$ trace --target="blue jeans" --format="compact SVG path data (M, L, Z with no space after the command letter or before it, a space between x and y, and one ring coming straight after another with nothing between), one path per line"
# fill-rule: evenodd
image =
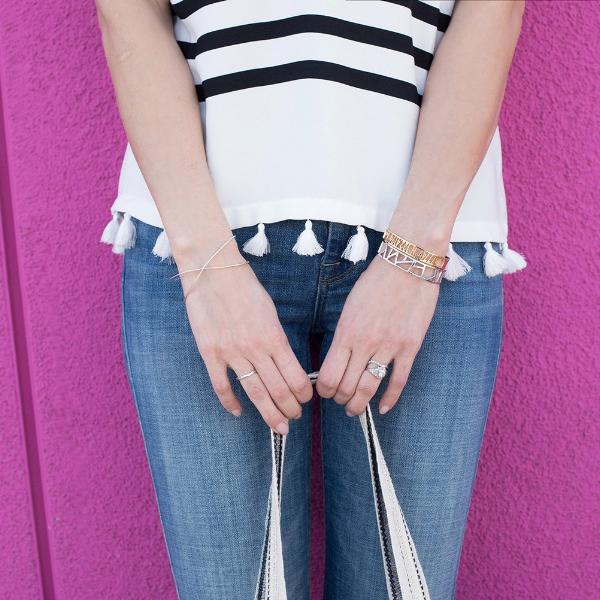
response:
M137 233L136 246L125 252L122 278L123 344L128 375L139 419L176 587L181 600L252 600L260 563L271 471L270 431L230 370L230 380L244 408L240 419L228 414L218 402L189 325L179 281L171 278L177 267L150 254L159 229L134 219ZM503 303L502 276L487 278L482 270L483 243L458 242L453 247L472 265L472 271L454 282L443 280L435 313L398 404L388 414L380 416L376 407L387 378L371 403L375 425L433 600L453 599L463 536L501 345ZM326 533L325 594L326 600L388 600L366 446L358 417L350 417L332 399L320 402ZM354 227L338 223L314 220L313 229L325 252L314 256L300 256L290 251L305 222L288 220L266 225L272 252L262 257L246 256L275 304L293 350L307 373L320 367L310 364L310 333L323 334L320 361L329 348L344 302L354 283L376 253L382 233L366 228L369 244L369 259L354 264L340 257ZM311 417L313 403L306 404L301 419L290 421L285 455L281 521L288 600L306 600L309 596L309 549ZM234 229L239 247L256 232L255 226Z

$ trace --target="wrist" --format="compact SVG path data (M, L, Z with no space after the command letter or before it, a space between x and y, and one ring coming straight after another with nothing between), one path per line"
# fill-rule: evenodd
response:
M219 247L225 243L234 234L230 229L217 232L213 231L209 233L198 235L188 239L178 238L172 243L172 254L175 262L180 270L201 267ZM218 265L229 264L242 261L244 259L237 245L235 236L214 256L210 262L211 265Z
M428 251L434 254L442 256L447 254L452 228L448 222L443 222L438 219L425 216L420 217L413 215L408 215L396 212L393 216L388 225L388 229L399 236Z
M402 193L388 226L391 231L419 246L435 254L446 255L452 231L461 203L458 198L437 192L433 193L431 189L417 188L413 182L412 186L407 183Z

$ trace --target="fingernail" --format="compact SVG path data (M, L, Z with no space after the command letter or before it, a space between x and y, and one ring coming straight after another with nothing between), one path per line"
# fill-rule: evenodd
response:
M288 433L289 432L289 428L287 423L285 422L280 422L276 427L276 431L281 434L284 435Z
M354 416L352 412L351 414L351 412L346 410L346 412L345 410L347 416L349 417L353 417Z
M294 415L294 419L301 419L302 415L302 411L300 411L295 417Z
M382 414L383 414L387 413L390 409L391 407L387 405L382 405L379 409L379 413Z
M241 414L241 409L237 408L231 411L231 415L232 414L237 417L239 417Z

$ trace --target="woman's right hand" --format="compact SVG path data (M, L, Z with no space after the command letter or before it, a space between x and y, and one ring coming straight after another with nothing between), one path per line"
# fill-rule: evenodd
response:
M205 270L196 282L197 271L182 275L182 286L187 296L186 303L189 320L200 353L204 361L214 389L223 407L236 416L241 415L241 404L233 391L227 370L229 366L238 377L255 369L255 373L239 382L266 422L275 432L288 434L288 419L301 417L301 404L312 400L313 387L306 373L295 356L279 320L274 303L249 265L228 268ZM232 248L223 251L209 264L231 264L245 261L234 244Z

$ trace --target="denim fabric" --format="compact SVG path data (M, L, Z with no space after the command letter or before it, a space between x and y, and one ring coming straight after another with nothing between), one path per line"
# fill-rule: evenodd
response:
M234 418L218 403L188 322L179 281L171 278L177 266L152 255L151 250L160 230L134 219L137 232L136 246L125 252L122 278L123 344L128 375L139 419L176 586L180 600L252 600L258 574L271 474L270 431L231 372L230 380L243 406L242 418ZM472 271L455 282L443 281L435 314L398 404L388 415L378 415L379 392L371 402L375 423L396 491L417 549L433 600L453 599L464 529L501 346L503 303L502 276L487 278L482 269L483 243L456 242L453 248L472 265ZM326 532L325 596L327 600L388 600L364 437L357 417L350 417L332 400L321 401ZM369 258L354 265L340 256L355 227L324 221L313 221L313 229L325 252L312 257L300 256L290 251L305 221L288 220L266 225L272 251L263 257L246 255L258 277L272 297L292 347L307 373L320 365L310 365L309 334L322 333L321 361L326 353L348 293L377 250L382 233L367 228ZM304 406L302 419L289 421L283 479L282 530L288 600L309 599L309 492L312 402ZM239 247L256 232L255 226L234 229ZM384 390L389 374L379 388Z

